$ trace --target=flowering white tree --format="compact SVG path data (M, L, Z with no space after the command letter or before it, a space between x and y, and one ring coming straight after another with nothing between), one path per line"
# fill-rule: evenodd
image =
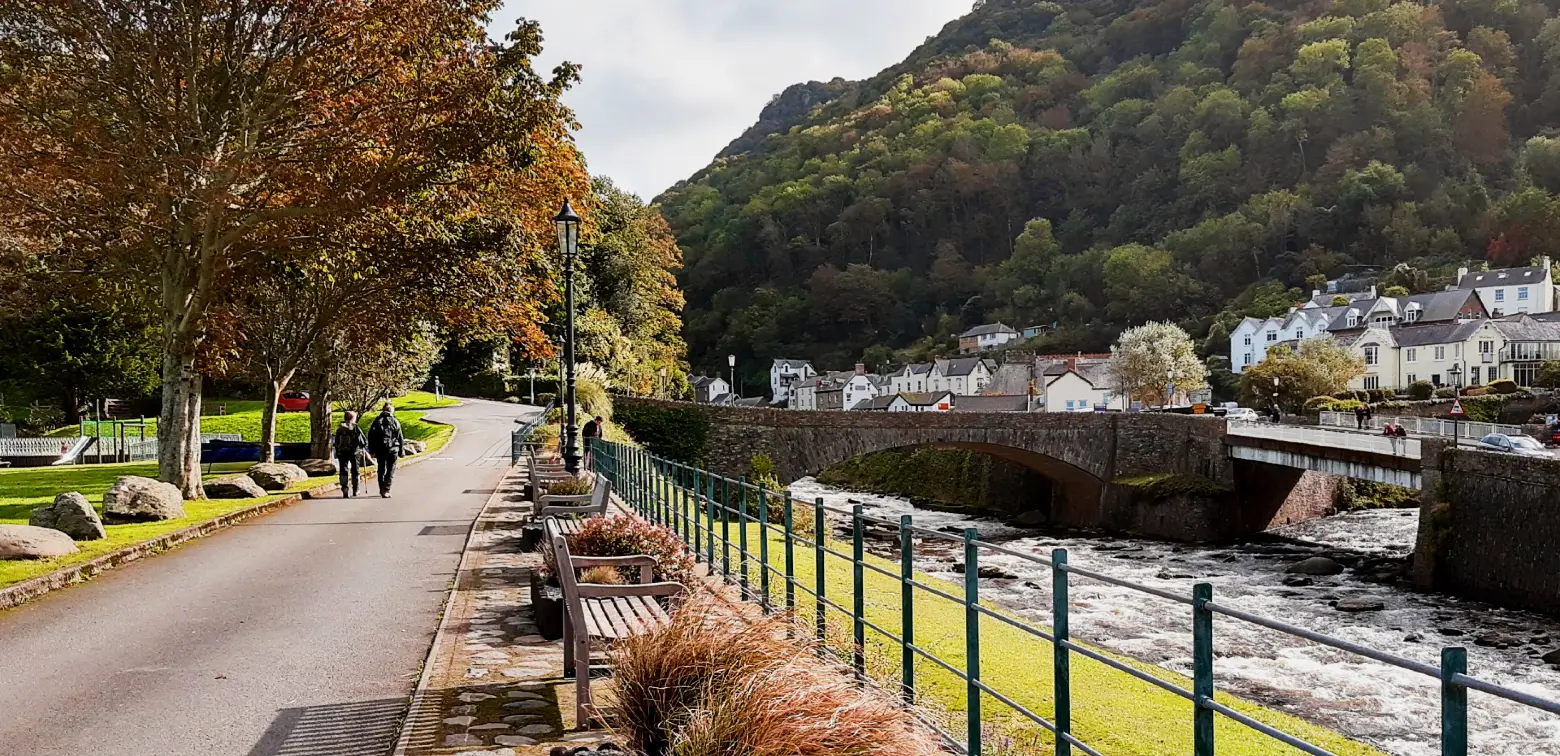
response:
M1124 331L1112 347L1111 375L1115 390L1129 400L1140 400L1149 405L1163 405L1171 403L1173 397L1167 395L1172 384L1178 393L1207 388L1205 367L1197 357L1192 341L1186 331L1169 322L1150 322Z

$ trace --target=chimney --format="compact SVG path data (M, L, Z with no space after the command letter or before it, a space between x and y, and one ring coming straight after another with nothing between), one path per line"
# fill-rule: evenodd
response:
M855 364L855 373L858 375L865 375L866 369L864 363L859 362Z
M1312 289L1312 298L1315 299L1320 297L1322 292L1318 289Z
M1457 279L1452 288L1456 288L1469 273L1469 269L1466 267L1460 267L1457 271Z
M1375 284L1372 284L1369 289L1369 294L1370 298L1377 298L1377 288Z

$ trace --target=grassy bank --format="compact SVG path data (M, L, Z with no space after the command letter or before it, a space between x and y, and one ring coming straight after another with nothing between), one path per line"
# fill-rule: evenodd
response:
M203 403L201 432L212 434L235 434L250 442L259 441L264 402L257 400L209 399ZM428 392L412 392L394 401L397 416L408 439L429 441L438 435L441 426L424 421L426 410L455 405L457 401L447 397L440 399ZM306 443L310 441L309 413L305 412L289 412L277 414L277 443ZM75 436L81 433L80 426L67 426L51 432L50 436ZM146 432L149 438L156 434L157 420L149 417L146 421ZM371 413L359 422L366 429L375 416ZM338 411L332 414L338 423L342 413ZM86 431L91 434L96 431L90 422ZM102 432L109 433L108 427L104 427Z
M1071 655L1071 689L1073 734L1100 751L1115 756L1156 756L1191 752L1193 708L1188 701L1075 653ZM1051 643L985 616L980 621L981 681L1027 708L1049 718L1054 710ZM962 605L917 589L913 605L916 644L956 668L965 668L966 615ZM1055 737L988 694L983 696L982 720L988 735L988 753L1050 753ZM961 740L966 727L966 683L932 662L918 658L915 669L920 700ZM1217 700L1262 722L1344 756L1382 756L1382 752L1295 717L1220 693ZM867 621L897 634L902 624L900 581L868 569L863 579ZM1244 756L1281 756L1300 752L1225 718L1216 717L1216 740L1220 754ZM868 674L889 690L896 690L901 679L900 648L868 627L867 634ZM849 608L853 594L853 570L849 560L826 554L825 568L826 594L832 602ZM851 625L849 616L832 608L827 610L829 644L849 659ZM800 543L794 545L798 584L810 590L816 585L815 550ZM1163 601L1165 625L1190 635L1190 608ZM1190 679L1162 668L1109 654L1168 682L1190 690ZM816 614L813 596L797 590L798 619L810 627ZM963 587L917 572L916 580L955 596L963 594ZM769 534L770 564L784 569L784 542L778 533ZM751 584L758 587L757 545L760 533L757 525L750 527ZM868 554L867 563L897 575L899 564ZM784 580L777 576L771 578L771 596L784 603ZM829 549L849 554L850 544L830 541ZM732 545L732 566L737 569L737 544Z
M62 558L33 561L0 561L0 588L94 559L121 548L154 539L172 532L293 493L334 483L334 476L310 479L284 492L253 499L188 501L184 503L186 517L170 521L104 526L108 536L102 540L78 542L79 552ZM81 492L101 512L102 496L118 477L129 475L156 477L157 467L155 461L123 464L88 465L0 470L0 524L28 524L32 508L49 505L57 494L69 491ZM436 453L448 442L454 431L452 426L421 421L421 412L415 412L422 439L429 444L424 455ZM246 470L250 462L214 466L207 479Z

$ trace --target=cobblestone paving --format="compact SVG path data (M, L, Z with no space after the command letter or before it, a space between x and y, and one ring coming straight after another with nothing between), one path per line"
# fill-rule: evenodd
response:
M612 740L610 730L579 730L574 720L573 682L562 678L562 643L543 639L538 633L531 606L530 573L541 561L539 555L520 551L521 524L529 518L531 504L521 499L523 475L517 472L507 476L478 522L445 628L436 642L431 681L415 713L409 720L408 756L527 756L546 753L554 745L588 745Z

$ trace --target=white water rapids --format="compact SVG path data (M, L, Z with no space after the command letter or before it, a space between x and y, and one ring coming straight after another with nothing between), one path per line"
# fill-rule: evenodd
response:
M1438 667L1442 645L1466 645L1471 676L1553 700L1560 700L1560 670L1545 665L1538 657L1560 647L1560 622L1532 614L1356 578L1352 569L1334 577L1314 577L1312 586L1285 586L1285 567L1308 556L1324 553L1345 562L1406 555L1414 545L1418 510L1379 510L1342 515L1274 531L1288 539L1228 546L1194 546L1125 538L1041 536L991 520L914 508L906 499L838 490L806 477L789 488L800 502L822 497L826 505L844 510L859 502L867 515L894 519L910 513L916 525L930 529L971 527L1007 548L1048 557L1053 548L1067 548L1070 564L1189 597L1195 582L1212 583L1216 602ZM1227 617L1215 618L1215 671L1219 688L1325 726L1399 756L1439 755L1440 686L1438 680ZM1073 637L1191 675L1191 608L1135 591L1074 576L1070 583L1070 618ZM1560 717L1472 690L1469 694L1470 752L1484 756L1560 756ZM982 596L1019 611L1041 626L1050 624L1050 572L1040 564L983 550L981 566L994 566L1017 578L981 580ZM952 568L963 552L956 542L917 538L918 567L944 578L963 580ZM1331 607L1338 598L1375 598L1386 605L1382 611L1346 613Z

